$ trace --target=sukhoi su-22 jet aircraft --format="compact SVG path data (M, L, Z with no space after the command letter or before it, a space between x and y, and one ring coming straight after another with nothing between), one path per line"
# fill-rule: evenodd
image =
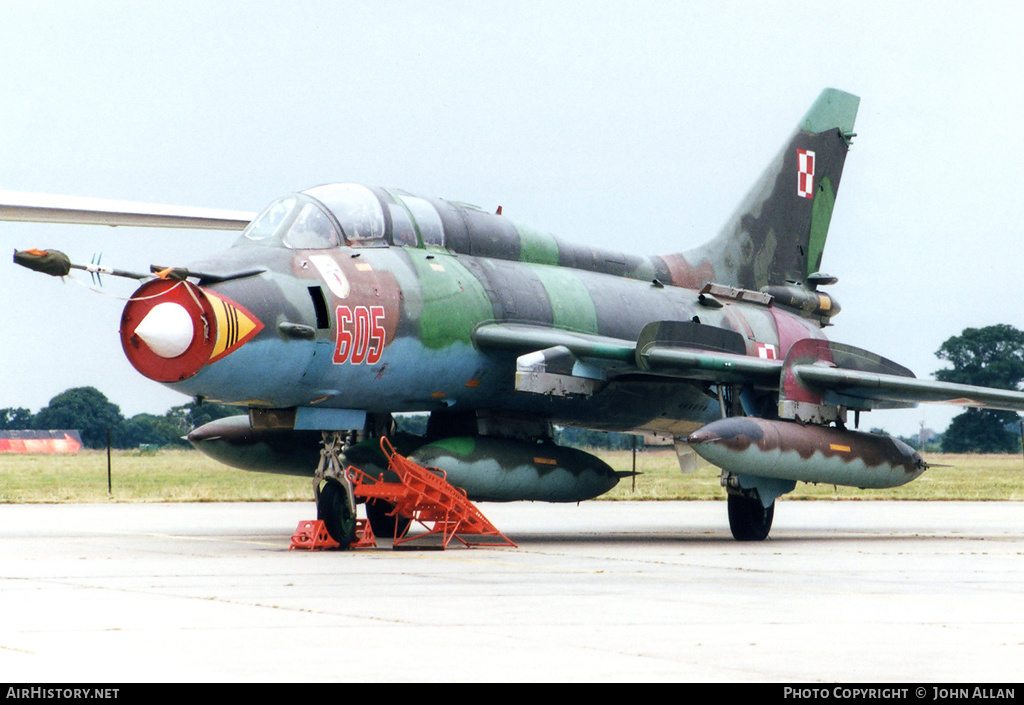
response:
M374 472L381 463L376 438L388 434L403 453L424 466L441 468L472 500L577 502L610 491L620 476L597 457L552 443L552 425L672 435L683 460L690 449L721 469L732 533L739 540L764 540L772 524L775 500L801 481L883 489L911 481L927 469L919 454L894 438L847 429L848 412L938 402L1024 411L1024 393L919 380L901 365L866 351L827 340L823 331L840 307L822 288L836 280L819 269L860 99L830 88L821 94L718 235L702 247L678 254L642 256L575 244L466 204L354 184L330 184L283 196L254 218L249 214L3 193L0 217L11 220L243 230L233 247L194 263L144 274L101 269L142 282L122 313L120 335L125 354L140 374L191 397L246 407L248 414L214 422L191 432L190 440L207 454L242 469L314 475L323 446L338 442L346 462ZM335 540L349 545L356 509L346 477L317 477L319 511ZM57 251L29 250L15 253L17 262L57 276L96 265L76 265ZM426 437L394 435L393 414L429 412ZM378 521L388 508L366 506Z

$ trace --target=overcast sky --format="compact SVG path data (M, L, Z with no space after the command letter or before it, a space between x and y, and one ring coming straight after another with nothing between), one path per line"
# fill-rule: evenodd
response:
M843 307L829 336L892 358L927 378L942 365L933 352L962 328L1007 323L1024 329L1020 200L1024 139L1021 135L1024 10L1012 3L626 2L122 2L1 1L0 9L0 188L253 211L280 195L330 181L362 182L478 204L559 236L647 254L686 250L712 236L824 86L856 93L863 99L821 268L840 279L830 291ZM163 412L187 399L139 376L123 357L117 335L120 309L133 284L108 278L102 295L18 267L0 260L0 405L38 409L69 386L95 385L127 414ZM104 264L131 270L186 263L232 244L234 234L140 229L0 223L8 251L36 246L62 249L81 263L102 252ZM941 431L955 411L924 405L917 410L869 414L861 424L909 434L922 422Z

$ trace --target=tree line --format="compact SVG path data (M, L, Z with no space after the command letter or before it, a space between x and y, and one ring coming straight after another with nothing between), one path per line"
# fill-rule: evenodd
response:
M1024 332L1006 324L999 324L981 328L967 328L959 335L947 339L936 353L937 357L950 363L953 368L939 370L934 376L941 381L1014 390L1020 390L1024 377ZM944 433L941 446L943 452L954 453L980 452L987 453L1012 453L1021 451L1020 417L1017 412L985 409L969 409L954 418Z
M188 447L189 443L183 438L190 430L215 419L244 412L246 410L221 404L192 402L172 408L163 415L142 413L126 418L117 405L109 401L103 393L93 387L77 387L65 391L52 398L47 406L34 413L25 408L0 408L0 430L38 430L77 429L86 448L105 448L109 431L112 446L116 448L136 448L145 445Z

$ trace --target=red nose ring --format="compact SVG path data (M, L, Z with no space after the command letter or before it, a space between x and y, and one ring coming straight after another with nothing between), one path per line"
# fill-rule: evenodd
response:
M137 290L123 311L120 332L123 349L131 364L142 374L156 381L175 382L193 376L205 366L216 362L229 355L255 337L264 327L261 321L244 307L216 292L182 281L156 279L145 283Z
M209 298L201 288L184 281L158 280L145 282L133 295L122 313L120 334L123 349L131 364L144 376L157 381L174 382L193 376L209 361L217 339L216 315Z

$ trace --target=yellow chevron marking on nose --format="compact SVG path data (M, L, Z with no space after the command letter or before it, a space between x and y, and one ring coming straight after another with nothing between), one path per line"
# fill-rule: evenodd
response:
M263 328L263 324L252 314L243 307L234 302L211 291L206 290L215 315L216 323L216 342L210 358L210 363L215 362L232 353L243 345Z

